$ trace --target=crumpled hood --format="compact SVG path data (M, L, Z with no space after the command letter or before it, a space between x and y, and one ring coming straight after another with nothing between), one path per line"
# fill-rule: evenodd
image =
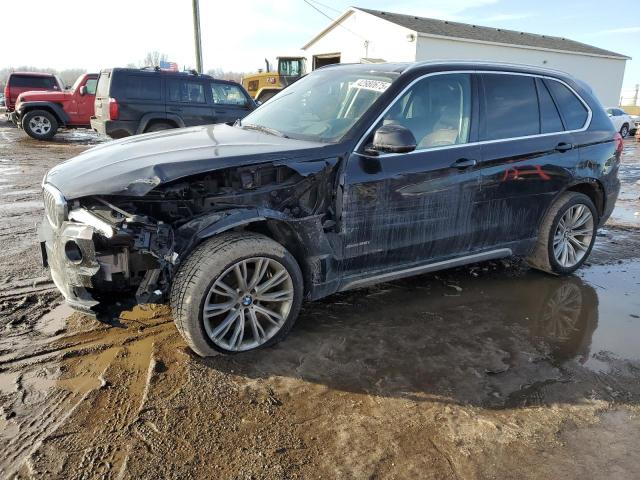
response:
M64 102L66 98L72 94L69 92L51 91L29 91L21 93L18 97L17 103L21 102L34 101Z
M91 195L114 195L143 196L156 186L182 178L223 168L272 161L280 162L309 155L313 150L326 148L327 144L282 138L250 130L218 124L171 130L135 136L102 144L56 166L48 172L44 181L58 188L68 200Z

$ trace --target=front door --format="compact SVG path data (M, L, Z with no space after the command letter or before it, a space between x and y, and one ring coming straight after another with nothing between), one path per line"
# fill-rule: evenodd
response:
M89 119L94 113L95 96L96 94L97 78L88 78L84 84L86 91L84 95L79 95L79 91L75 93L77 104L77 123L82 124L89 124Z
M184 122L185 126L193 126L213 123L214 112L211 103L207 101L207 95L204 82L194 77L181 79L172 79L166 82L168 90L166 108L167 118L171 119L172 114L180 117Z
M473 142L477 134L472 95L475 86L472 74L437 74L418 81L396 100L378 124L400 124L411 130L418 144L416 150L410 153L369 155L364 150L372 138L366 139L359 151L352 155L346 168L342 219L343 251L347 275L380 268L392 268L470 253L469 249L477 227L475 207L478 193L479 177L476 165L480 158L480 147Z
M210 86L212 97L215 118L214 119L215 123L232 123L239 119L244 118L253 108L253 103L244 93L240 86L224 82L212 82Z

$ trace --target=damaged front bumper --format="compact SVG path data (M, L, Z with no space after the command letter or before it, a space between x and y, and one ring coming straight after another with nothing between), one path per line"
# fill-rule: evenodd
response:
M44 265L49 268L53 282L63 295L68 303L74 308L92 314L92 308L99 304L88 291L93 285L93 278L101 268L97 260L93 240L94 230L92 226L69 222L63 222L60 228L54 230L46 217L40 226L39 235Z

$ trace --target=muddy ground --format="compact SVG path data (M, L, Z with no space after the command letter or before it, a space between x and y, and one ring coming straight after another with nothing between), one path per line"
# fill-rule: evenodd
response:
M337 295L306 306L289 338L272 349L237 356L200 359L191 354L177 333L165 307L133 308L102 323L67 309L40 266L36 227L42 215L39 186L46 169L100 141L88 132L58 135L55 142L41 143L0 122L0 478L213 478L217 479L360 478L633 479L640 473L640 144L626 139L622 172L623 190L613 217L600 234L590 262L576 277L556 278L531 271L518 262L487 263Z

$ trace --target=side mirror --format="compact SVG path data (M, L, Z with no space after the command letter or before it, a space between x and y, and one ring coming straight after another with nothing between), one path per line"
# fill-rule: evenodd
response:
M378 152L397 153L407 153L415 150L417 146L416 140L412 132L407 128L401 125L393 124L384 125L377 129L374 135L373 144L373 149Z
M87 89L85 85L84 85L79 88L79 94L82 96L86 95L87 91Z

